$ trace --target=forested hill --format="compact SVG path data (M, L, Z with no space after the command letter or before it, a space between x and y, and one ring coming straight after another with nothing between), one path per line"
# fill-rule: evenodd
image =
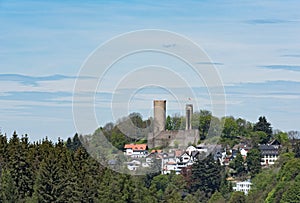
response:
M279 158L275 165L265 168L257 167L253 171L246 163L240 175L236 173L236 178L246 177L251 179L253 185L248 196L240 192L232 192L232 184L228 179L230 172L227 167L237 167L235 159L230 166L221 166L219 162L214 160L212 155L207 156L204 160L198 161L188 170L184 170L180 176L173 173L167 175L162 175L158 173L138 176L133 176L117 173L102 166L90 156L82 146L77 135L65 141L59 140L54 143L46 138L38 142L29 143L27 136L19 136L15 133L9 138L4 135L0 134L0 167L1 171L0 202L144 202L168 202L172 203L195 202L284 202L300 202L300 144L295 140L287 139L287 134L282 132L269 132L272 125L262 118L256 124L244 122L229 116L225 121L225 126L219 143L226 145L234 144L240 140L242 135L254 143L263 143L272 138L280 139L282 146ZM103 127L107 130L105 135L121 149L122 144L130 140L124 135L116 133L115 124L110 126ZM144 126L148 123L139 120L140 124ZM248 125L241 125L237 123L245 123ZM205 123L201 118L199 122ZM207 131L202 131L204 136Z

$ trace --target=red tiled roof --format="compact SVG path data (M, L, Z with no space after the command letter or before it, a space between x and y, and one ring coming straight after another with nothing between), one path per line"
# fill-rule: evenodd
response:
M124 148L126 149L130 149L130 148L134 150L146 150L147 146L147 144L125 144Z
M158 149L159 150L154 150L154 149L150 152L153 153L157 153L155 152L160 153L163 151Z

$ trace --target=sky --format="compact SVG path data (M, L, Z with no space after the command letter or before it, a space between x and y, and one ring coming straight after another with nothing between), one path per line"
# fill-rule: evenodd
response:
M40 1L12 1L0 0L0 130L10 136L15 129L19 135L28 134L31 141L47 137L56 141L58 137L65 139L74 135L77 130L74 122L73 105L74 88L78 81L88 85L91 81L98 82L95 94L95 112L98 124L103 125L108 122L116 122L120 115L118 108L123 105L127 106L124 113L139 112L146 118L152 115L152 99L167 99L167 114L172 115L178 114L184 115L182 104L189 102L197 106L196 110L212 108L211 93L205 85L205 78L201 80L194 75L186 64L173 57L159 53L144 52L131 55L117 61L100 81L101 75L80 76L80 72L93 53L109 40L128 32L147 29L164 30L181 35L197 44L211 61L193 61L204 66L208 63L212 64L222 82L226 99L224 115L244 118L255 123L261 115L266 116L273 128L285 131L300 130L300 11L300 2L295 0L277 1L254 0L248 1L149 1ZM164 85L134 86L124 87L124 81L138 79L138 67L155 66L147 70L158 68L162 75L165 69L186 83L169 83ZM179 47L180 43L174 42L161 45L168 48ZM151 70L146 79L160 79ZM123 95L131 95L130 100L124 100ZM83 133L93 133L88 131Z

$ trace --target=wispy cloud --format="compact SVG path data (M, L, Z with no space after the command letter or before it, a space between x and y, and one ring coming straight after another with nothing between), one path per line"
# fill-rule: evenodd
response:
M73 79L77 78L74 76L56 75L44 76L34 77L36 76L31 76L16 74L0 74L0 81L13 81L18 82L24 85L28 85L37 86L39 82L46 81L55 81L67 79Z
M224 63L216 62L198 62L195 64L208 65L224 65Z
M289 20L279 19L253 19L249 20L243 21L244 23L251 24L277 24L289 23L296 22L296 21Z
M293 57L298 58L299 57L300 59L300 54L283 54L285 55L281 55L281 57Z
M170 44L163 44L162 46L165 48L171 48L176 46L176 44L174 43Z
M300 71L300 65L268 65L266 66L261 66L261 67L269 69L273 69L284 70L296 71Z

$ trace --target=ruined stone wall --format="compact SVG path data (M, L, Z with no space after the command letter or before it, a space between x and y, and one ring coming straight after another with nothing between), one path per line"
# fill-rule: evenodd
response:
M160 147L158 146L165 147L175 147L184 148L188 146L188 145L195 144L199 141L199 132L197 129L195 129L190 130L170 131L163 131L158 134L155 137L153 133L149 133L148 138L148 146L149 148Z

